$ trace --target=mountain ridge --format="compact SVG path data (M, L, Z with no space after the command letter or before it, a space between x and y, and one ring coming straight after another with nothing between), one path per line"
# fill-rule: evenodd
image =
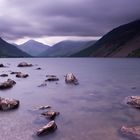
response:
M90 47L78 52L78 53L71 55L74 57L110 57L130 57L130 55L132 52L133 51L139 48L140 48L140 20L136 20L136 21L131 22L120 26L112 30L106 34L93 45L90 46ZM135 57L134 54L133 57Z

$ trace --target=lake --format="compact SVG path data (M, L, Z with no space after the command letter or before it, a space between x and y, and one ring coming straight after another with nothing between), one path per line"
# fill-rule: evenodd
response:
M120 59L115 58L111 59L107 58L18 58L12 58L8 59L0 59L0 62L9 67L4 68L0 68L0 74L4 73L8 74L10 78L16 81L17 83L13 88L6 90L0 90L0 96L3 97L14 98L20 100L20 107L16 110L4 112L0 111L0 124L1 128L0 133L0 139L5 140L68 140L129 140L130 138L120 134L120 127L123 125L140 125L140 111L125 104L124 102L124 98L131 95L140 95L140 59ZM52 106L53 110L60 112L60 115L55 119L58 129L53 133L42 137L38 137L35 135L37 130L49 122L48 120L40 116L41 111L33 111L34 108L41 105L48 105ZM70 72L75 74L79 81L79 85L66 85L64 79L64 75ZM50 82L44 87L38 87L46 78L47 74L54 74L59 78L59 82ZM15 75L10 75L10 71L20 71L24 73L28 73L29 77L24 79L16 78ZM34 67L22 68L17 67L17 64L23 61L34 64ZM0 82L7 80L7 78L0 77ZM41 70L34 70L38 67L41 67Z

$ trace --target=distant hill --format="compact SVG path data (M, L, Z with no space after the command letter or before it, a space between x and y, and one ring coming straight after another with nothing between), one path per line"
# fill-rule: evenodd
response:
M95 43L95 41L79 41L65 40L66 41L62 41L54 45L48 49L44 52L39 55L39 56L44 57L67 57L75 53L80 51L81 50L86 48L91 45Z
M136 20L136 21L120 26L119 27L114 29L108 33L106 34L94 44L87 48L83 50L78 52L71 56L78 57L140 57L140 20Z
M2 39L1 37L0 40L0 57L27 57L31 56L26 53L22 51L15 46L11 44L10 44Z
M50 46L44 44L36 41L34 40L30 40L20 45L18 45L18 48L25 52L26 52L32 56L37 56L41 53L48 49Z

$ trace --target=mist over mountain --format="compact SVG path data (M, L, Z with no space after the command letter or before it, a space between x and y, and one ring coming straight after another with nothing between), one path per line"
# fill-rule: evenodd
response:
M71 56L78 57L140 57L140 20L135 20L137 21L134 21L124 25L122 25L114 29L106 34L94 44L89 47L78 52Z
M29 57L30 55L22 51L15 46L7 42L1 38L0 39L0 57Z
M37 41L33 40L30 40L20 45L18 45L18 48L25 52L26 52L32 56L37 56L41 53L47 50L50 46L48 45L46 45Z
M62 41L54 45L48 49L44 52L39 55L41 57L67 57L81 50L82 50L95 43L97 41L79 41L65 40L66 41Z

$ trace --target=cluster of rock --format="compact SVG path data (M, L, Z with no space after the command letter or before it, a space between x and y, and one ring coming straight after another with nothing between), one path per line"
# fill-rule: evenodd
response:
M46 135L50 133L55 131L57 128L57 126L54 120L56 119L54 118L60 114L61 113L57 112L51 110L51 106L41 106L35 109L36 110L44 110L48 109L50 110L41 113L41 117L42 116L49 120L49 122L45 125L39 129L38 129L36 133L38 137L39 136Z
M55 131L57 128L57 126L54 120L55 120L56 116L57 116L61 113L53 111L50 106L41 106L36 109L41 110L49 109L45 112L42 112L41 115L42 116L50 121L36 132L37 136L42 136L40 135L48 134ZM0 110L8 110L15 109L19 107L20 101L15 99L1 98L0 96ZM76 85L78 84L78 80L77 79L73 73L67 73L65 77L65 82L68 84L72 84ZM6 89L12 88L16 83L14 80L10 79L8 79L8 80L1 83L0 84L0 88L1 90ZM59 81L59 78L55 75L46 75L47 79L39 86L46 86L47 84L47 82L58 81ZM24 73L18 72L12 72L9 74L15 74L17 78L25 78L29 76L29 75ZM18 64L17 67L29 67L33 66L32 64L24 62L22 62ZM9 75L7 74L1 74L0 77L6 77ZM6 67L2 64L0 64L0 67ZM39 67L35 69L37 70L41 70L41 68Z
M133 136L135 138L140 140L140 125L138 126L122 126L121 128L121 132L124 134ZM135 108L140 109L140 96L130 96L126 98L126 103L130 105Z

